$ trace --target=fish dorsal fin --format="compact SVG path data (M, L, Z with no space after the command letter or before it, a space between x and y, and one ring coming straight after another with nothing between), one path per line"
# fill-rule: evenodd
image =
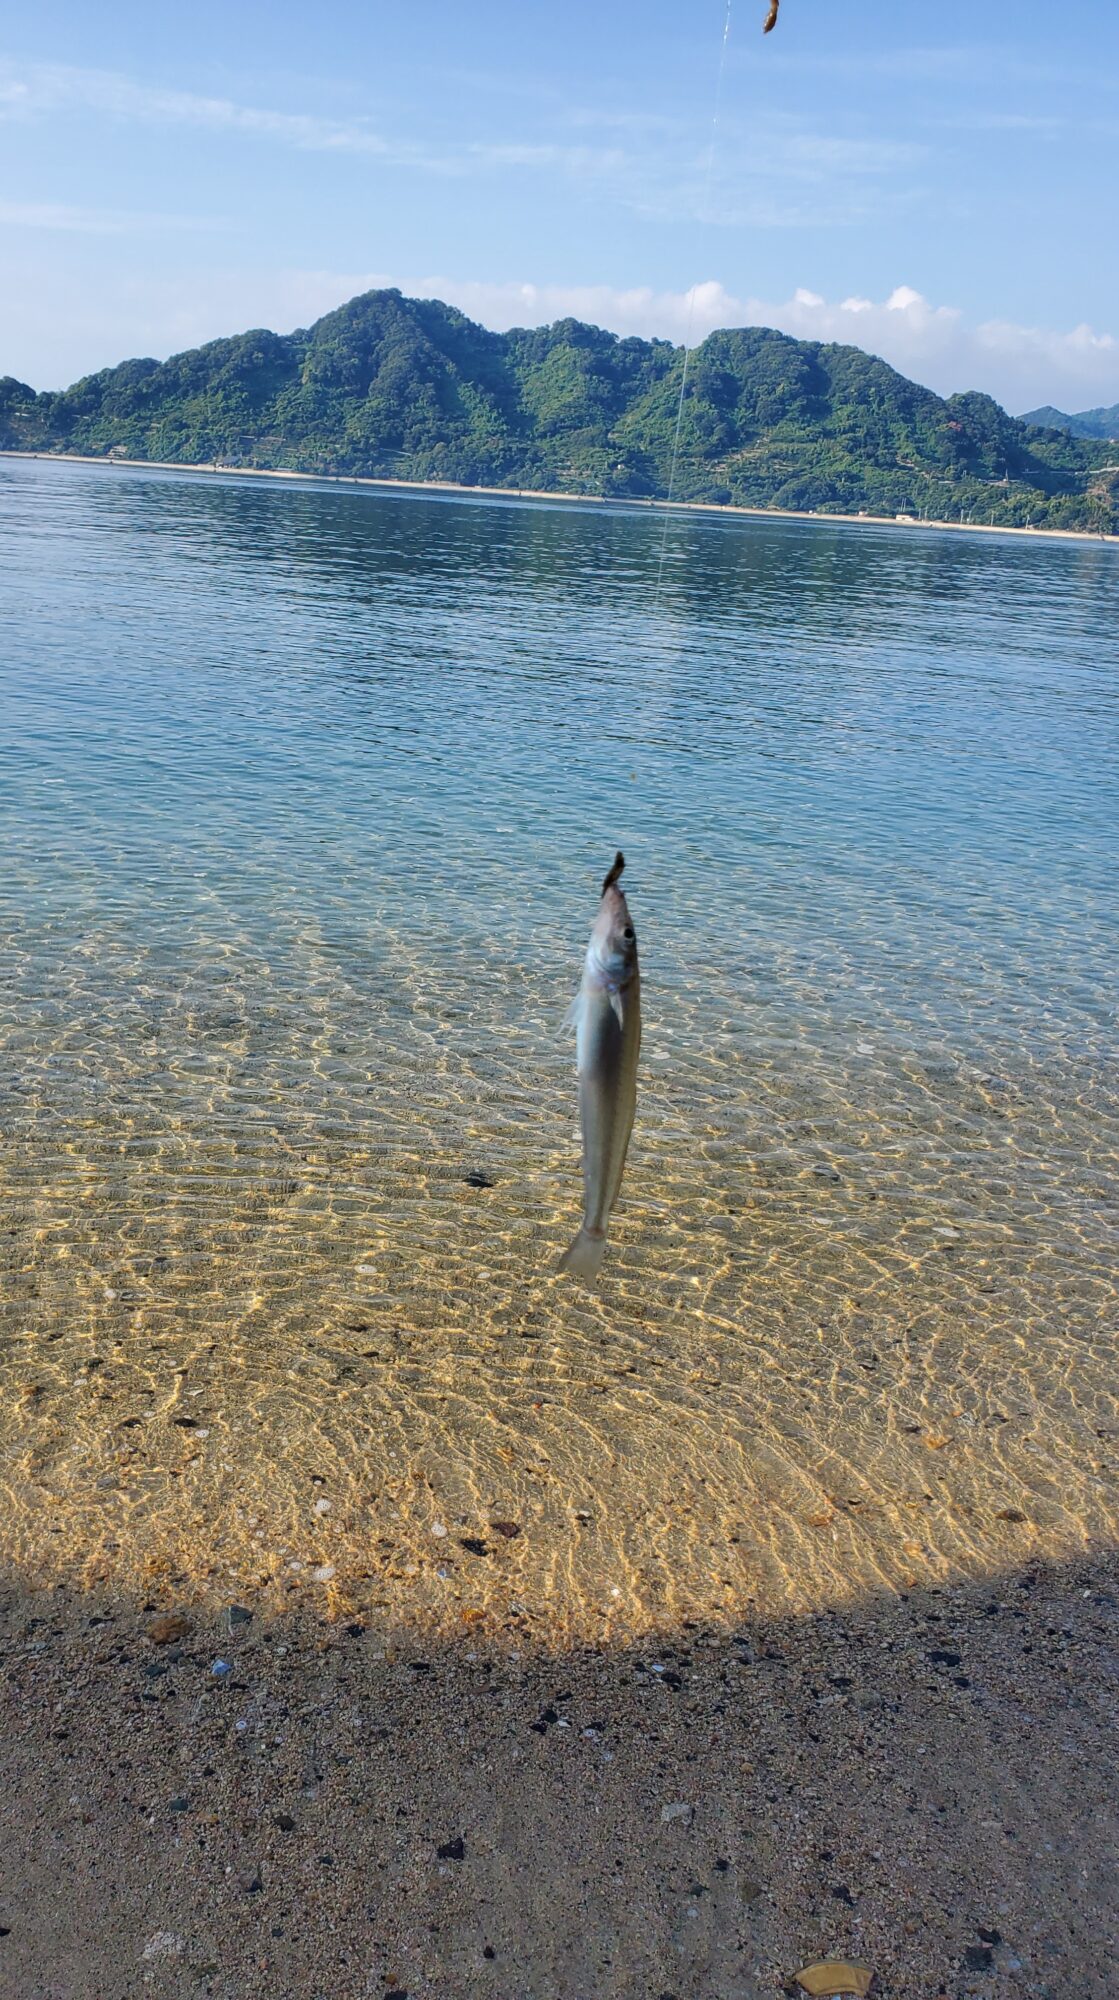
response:
M603 882L602 889L603 896L616 884L623 872L625 865L625 860L622 851L617 851L614 862Z

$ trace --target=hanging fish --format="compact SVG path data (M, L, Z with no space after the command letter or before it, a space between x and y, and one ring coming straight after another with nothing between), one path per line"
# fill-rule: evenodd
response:
M770 33L777 23L780 0L770 0L769 8L766 20L763 27L763 33Z
M605 1248L607 1225L619 1191L635 1113L637 1068L641 1034L640 983L636 937L623 892L617 885L626 863L620 851L603 883L601 906L591 932L580 990L569 1011L567 1025L575 1025L577 1034L577 1079L583 1147L584 1223L558 1266L591 1282L597 1275Z

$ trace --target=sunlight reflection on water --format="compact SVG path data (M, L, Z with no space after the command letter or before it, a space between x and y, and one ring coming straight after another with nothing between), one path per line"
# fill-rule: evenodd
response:
M0 478L5 630L0 676L0 1035L0 1470L6 1559L23 1571L361 1606L386 1616L522 1626L542 1640L826 1601L1115 1537L1116 1058L1116 564L1113 550L700 517L672 522L661 609L650 610L662 525L639 513L452 503L3 461ZM642 947L646 1026L638 1125L601 1292L591 1296L552 1276L580 1207L572 1050L559 1033L605 863L620 844Z

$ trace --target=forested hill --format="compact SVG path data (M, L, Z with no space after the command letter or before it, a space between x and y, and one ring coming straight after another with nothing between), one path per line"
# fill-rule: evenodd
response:
M1067 432L1075 437L1119 441L1119 404L1067 414L1049 405L1025 414L1021 420L1029 425L1050 427Z
M438 301L414 301L390 289L361 295L306 329L285 336L256 330L159 362L138 359L88 377L63 392L38 394L9 377L0 381L0 446L323 473L349 473L616 496L665 496L669 478L683 361L682 350L666 342L619 337L569 319L541 329L493 334ZM767 328L712 333L689 360L675 492L682 499L848 512L860 510L1079 528L1114 528L1119 510L1114 448L1027 426L980 393L940 398L857 348L800 341Z

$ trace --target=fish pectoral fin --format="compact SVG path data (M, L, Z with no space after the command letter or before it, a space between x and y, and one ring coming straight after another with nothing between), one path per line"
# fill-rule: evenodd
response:
M583 993L581 987L573 997L567 1009L562 1022L560 1032L566 1032L578 1028L583 1006Z
M623 996L620 990L611 990L609 995L611 1007L621 1028L624 1029L625 1025Z

